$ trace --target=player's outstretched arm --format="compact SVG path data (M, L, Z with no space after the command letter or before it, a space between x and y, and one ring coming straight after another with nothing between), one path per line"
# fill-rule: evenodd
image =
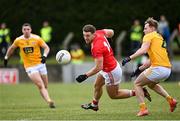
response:
M94 75L98 73L99 71L103 69L103 57L98 57L100 58L96 58L94 59L95 65L92 69L87 72L86 75L89 77Z
M94 75L99 72L99 71L103 69L103 57L98 57L100 58L96 58L95 61L95 66L85 74L79 75L76 79L76 81L80 83L84 81L89 77Z
M135 53L130 56L131 59L135 59L135 58L145 54L147 53L151 43L149 42L143 42L141 46L142 47L138 49Z

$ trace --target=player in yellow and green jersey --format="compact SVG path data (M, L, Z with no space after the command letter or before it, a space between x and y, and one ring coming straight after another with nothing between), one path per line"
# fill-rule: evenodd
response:
M123 66L128 62L133 59L137 57L145 54L148 53L149 57L148 61L138 68L134 73L134 75L140 74L136 79L134 83L134 87L137 98L140 106L140 110L137 115L138 116L144 116L149 114L144 100L143 87L144 86L146 85L160 95L167 99L168 102L170 107L170 111L172 112L176 109L177 101L169 95L165 89L159 84L162 80L163 81L169 77L171 72L171 64L169 60L167 51L166 50L166 43L161 35L157 33L158 22L152 18L148 18L145 23L144 29L144 33L143 42L140 49L138 49L135 53L130 56L123 59L122 64Z
M25 23L22 27L22 31L23 35L19 36L21 37L16 38L12 45L8 48L8 50L4 59L4 65L7 66L7 63L10 56L14 51L16 48L20 48L20 54L23 60L25 69L29 77L35 84L38 88L42 96L49 105L50 108L55 108L54 102L53 102L49 96L47 88L48 84L48 79L46 65L45 65L47 54L48 56L49 50L50 50L48 46L40 37L36 35L31 33L32 29L31 30L31 26L29 23ZM41 46L44 50L43 57L41 54L40 50Z

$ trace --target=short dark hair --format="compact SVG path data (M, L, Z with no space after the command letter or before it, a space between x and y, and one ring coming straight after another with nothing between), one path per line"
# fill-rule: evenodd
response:
M24 27L25 26L29 26L31 29L31 24L29 23L25 23L21 26Z
M158 21L154 19L151 17L149 17L145 22L145 24L149 24L149 26L154 27L155 27L156 30L158 27Z
M89 24L88 24L84 26L82 30L85 32L88 32L95 33L96 29L93 25Z

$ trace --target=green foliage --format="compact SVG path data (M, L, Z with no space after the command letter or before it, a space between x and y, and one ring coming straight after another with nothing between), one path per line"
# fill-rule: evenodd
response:
M92 91L93 85L89 83L76 84L50 83L48 89L52 98L56 103L57 109L50 109L46 103L42 99L36 86L31 83L22 84L15 85L0 85L0 120L60 120L126 120L180 120L180 107L172 113L169 112L169 107L165 99L154 93L153 91L149 90L151 94L152 98L152 102L151 103L146 100L147 105L151 115L144 117L136 117L136 114L139 108L138 106L137 99L134 97L128 99L112 100L108 97L105 89L101 100L100 101L100 110L96 112L90 111L92 110L86 111L81 109L80 105L84 103L90 102L92 99ZM176 98L178 100L180 100L180 94L179 96L180 89L177 83L162 83L163 86L168 90L169 94ZM131 89L133 87L133 83L122 83L120 87L125 88Z
M127 1L121 0L88 0L90 1L84 0L51 0L53 1L47 0L19 0L21 1L13 0L8 1L6 0L1 0L0 3L1 4L0 11L1 11L0 18L0 22L6 22L8 26L11 30L12 39L14 40L17 36L21 35L21 27L24 22L28 22L32 24L33 30L34 33L38 34L44 20L49 20L53 28L53 38L52 49L56 45L60 45L65 37L69 32L74 32L75 36L73 40L75 42L81 42L82 46L86 49L81 41L83 40L81 30L84 24L90 23L95 25L98 29L103 28L113 28L115 31L115 38L123 29L128 31L134 19L136 18L140 19L142 24L149 16L159 19L159 16L162 14L166 15L172 29L177 26L177 24L180 20L179 18L180 4L179 0L160 0L156 1L150 0L125 0ZM122 51L127 51L126 49ZM88 52L88 50L85 51Z

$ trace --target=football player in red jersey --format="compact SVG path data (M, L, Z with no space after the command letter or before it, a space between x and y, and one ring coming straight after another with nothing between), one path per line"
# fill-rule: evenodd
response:
M136 95L134 90L123 89L119 89L119 83L121 82L122 72L121 68L114 56L113 51L107 39L108 38L112 38L113 34L114 36L114 31L111 29L96 30L96 28L92 25L87 24L83 28L83 35L84 39L87 44L91 44L91 53L93 57L95 62L95 66L90 70L84 74L80 75L75 79L80 83L87 79L89 77L94 75L98 73L97 77L94 84L94 95L93 99L91 103L81 105L82 108L87 109L91 109L95 111L99 110L98 103L102 95L103 91L102 86L106 85L107 92L110 98L113 99L119 99L128 98ZM147 90L146 92L145 96L147 94Z

